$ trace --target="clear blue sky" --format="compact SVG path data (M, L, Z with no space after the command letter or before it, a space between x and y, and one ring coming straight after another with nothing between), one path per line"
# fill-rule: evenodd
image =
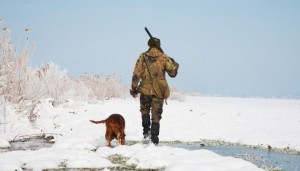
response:
M146 25L153 35L161 39L162 47L166 53L180 63L181 67L177 78L169 80L171 86L186 92L197 92L211 95L280 97L285 96L300 97L300 1L296 0L193 0L186 1L178 0L154 0L150 1L132 0L125 1L119 0L106 1L102 0L48 0L0 0L0 17L5 20L0 27L9 27L16 42L22 37L24 28L31 28L30 39L36 44L36 51L30 62L33 67L52 61L68 71L70 76L78 76L84 73L93 74L117 74L126 86L130 84L133 68L139 54L147 49L148 36L144 30Z

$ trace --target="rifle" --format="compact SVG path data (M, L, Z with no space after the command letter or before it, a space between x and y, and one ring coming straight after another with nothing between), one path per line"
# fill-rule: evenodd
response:
M152 41L153 41L156 46L156 48L158 48L163 54L164 52L161 47L157 44L153 37L147 28L146 26L145 29L145 30L149 36Z

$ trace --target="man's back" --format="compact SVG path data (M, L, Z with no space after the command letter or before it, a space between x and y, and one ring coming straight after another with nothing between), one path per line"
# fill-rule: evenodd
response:
M175 77L177 74L177 70L179 65L173 60L156 48L152 47L147 51L146 52L141 54L138 59L134 70L134 77L135 75L137 79L136 82L133 78L133 84L137 86L138 85L138 81L142 81L139 84L139 91L144 94L149 95L155 95L152 85L153 81L158 81L167 86L167 82L165 76L165 72L167 72L170 77Z

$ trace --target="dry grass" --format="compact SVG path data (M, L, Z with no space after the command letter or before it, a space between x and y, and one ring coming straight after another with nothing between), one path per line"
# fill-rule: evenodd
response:
M0 31L0 82L1 86L0 91L0 95L5 97L8 101L13 102L19 102L25 97L23 96L25 87L24 86L27 80L28 72L27 70L29 61L29 56L33 53L34 49L34 45L29 42L30 41L28 37L26 38L23 49L19 50L19 48L13 45L9 28L5 27Z

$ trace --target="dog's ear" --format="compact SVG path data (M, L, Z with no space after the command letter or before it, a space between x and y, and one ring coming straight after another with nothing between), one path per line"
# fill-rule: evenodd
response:
M96 122L92 120L88 120L91 121L89 122L96 123Z

